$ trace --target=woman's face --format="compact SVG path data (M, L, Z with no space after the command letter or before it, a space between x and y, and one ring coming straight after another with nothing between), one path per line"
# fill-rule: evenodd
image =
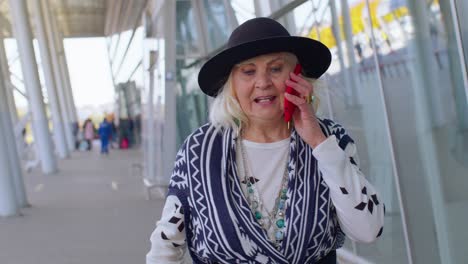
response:
M272 54L263 55L250 59L235 66L232 71L232 84L234 95L238 101L243 111L251 122L260 121L277 121L281 119L283 115L283 107L285 87L285 82L289 77L289 73L293 71L295 65L293 61L292 56L288 56L284 53L270 53Z

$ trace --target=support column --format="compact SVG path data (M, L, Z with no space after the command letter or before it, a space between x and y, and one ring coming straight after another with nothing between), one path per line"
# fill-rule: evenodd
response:
M352 28L352 24L349 12L348 0L341 0L341 8L343 19L344 28L346 41L346 47L348 62L348 68L343 70L347 70L351 80L350 84L352 93L351 100L352 105L360 104L359 100L360 98L358 91L358 83L357 78L358 74L356 66L356 61L354 53L353 37Z
M163 152L164 161L163 162L164 169L163 170L163 175L170 176L172 172L177 150L176 141L177 132L176 119L176 113L177 109L176 104L176 58L176 54L175 45L170 45L176 42L176 34L175 36L176 28L176 5L175 1L165 1L164 24L164 33L166 46L164 45L166 74L165 79L165 100L164 104L165 110L165 121L163 135L164 135ZM165 178L163 182L167 182Z
M12 174L10 173L9 166L8 152L4 151L0 151L0 217L5 217L18 215L19 209L16 199L15 189L14 186ZM3 123L0 119L0 144L3 145L7 142Z
M60 61L59 56L59 49L58 45L56 41L56 36L57 32L55 30L54 24L52 20L52 16L48 5L46 5L46 1L41 1L42 5L43 16L45 24L48 41L50 48L51 63L53 67L53 73L55 78L55 82L58 100L60 106L61 114L62 121L64 125L64 132L67 145L69 152L73 151L75 148L75 143L73 131L70 118L69 109L66 97L66 90L67 90L64 79L62 73Z
M439 3L443 20L445 27L447 39L447 49L449 61L448 62L450 69L450 76L453 83L453 91L455 102L455 108L457 112L458 121L460 125L459 130L466 133L468 130L468 88L466 63L463 59L464 57L468 58L468 39L465 40L467 50L463 53L462 36L460 29L465 28L468 33L468 26L462 23L458 24L458 20L462 21L463 19L468 21L467 17L458 15L453 13L451 7L455 3L449 3L452 1L441 1ZM465 1L460 1L460 5L465 5L467 9L459 8L457 9L460 15L468 15L468 3ZM463 143L458 145L463 147Z
M0 161L0 165L3 169L0 174L5 174L0 177L7 177L0 181L0 185L4 184L4 188L10 186L13 190L11 191L3 190L0 186L0 192L5 191L7 196L9 192L14 193L14 201L18 207L24 207L29 206L26 196L26 193L24 185L22 172L18 152L16 146L16 138L14 134L14 127L9 110L6 94L8 88L4 79L0 79L0 128L1 132L0 145L4 147L1 152L4 157L0 157L0 159L5 159L7 165L3 165ZM10 204L10 199L6 196L2 198L0 195L0 200L5 199L5 204L0 205L0 207L5 206L4 208L11 208L6 204ZM3 72L3 66L0 62L0 72ZM11 187L9 181L11 181L13 185ZM0 216L3 215L1 212Z
M0 32L0 66L2 69L0 72L0 78L4 80L5 80L6 89L5 91L9 109L13 123L17 123L18 119L18 115L16 109L16 104L14 99L13 90L9 85L11 81L10 79L10 75L8 61L4 44L4 40L1 31Z
M72 129L74 125L78 120L72 89L71 83L70 81L69 70L66 57L65 51L63 43L63 36L59 30L55 19L52 20L54 30L57 40L57 47L59 48L58 53L59 57L59 62L61 67L64 84L65 92L65 97L67 104L69 110L68 111L70 121L69 125ZM75 140L75 136L73 133L73 143Z
M66 90L67 100L70 107L70 111L71 116L70 118L72 122L74 122L78 121L78 119L75 102L74 99L73 90L71 84L68 65L66 57L65 50L63 45L63 41L61 41L62 45L62 50L61 54L62 54L61 60L62 60L64 74L65 76L65 80L67 81L67 85L68 89Z
M48 126L48 120L46 115L43 97L41 90L39 77L38 73L37 64L34 53L31 28L29 26L29 18L25 1L9 0L10 4L15 34L18 41L18 45L24 79L29 99L29 104L32 114L32 124L34 135L34 140L38 150L42 168L43 174L50 174L57 171L57 166L53 151L52 142Z
M60 108L58 102L57 94L53 74L51 57L43 18L43 13L40 0L34 0L32 1L35 14L35 20L37 32L37 36L39 44L42 61L43 70L47 88L49 105L50 110L53 123L53 131L55 146L58 153L59 157L63 159L69 157L69 153L64 132L64 124L60 116Z
M5 147L3 151L6 154L8 163L8 167L5 167L8 172L9 176L13 178L13 186L16 198L16 202L18 206L23 207L29 206L29 204L26 197L26 193L23 180L23 176L17 148L16 147L16 138L14 132L14 124L11 119L5 94L6 83L0 79L0 126L3 131L4 138L5 142L0 145ZM0 70L2 70L1 66Z
M155 76L154 72L156 67L156 64L158 53L157 51L149 51L149 65L148 69L149 79L149 87L147 103L147 133L148 151L146 163L147 170L147 174L146 178L153 181L161 175L156 175L156 164L159 160L156 159L156 139L157 133L155 133L154 93L155 85Z
M60 63L63 65L61 65L63 80L65 81L65 85L66 89L65 92L68 108L69 106L70 121L73 122L77 121L77 114L71 85L68 66L65 51L63 42L64 38L58 27L56 19L52 19L52 26L54 30L56 38Z

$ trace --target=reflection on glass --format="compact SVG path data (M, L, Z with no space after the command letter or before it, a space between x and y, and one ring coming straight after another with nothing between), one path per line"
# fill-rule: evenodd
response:
M208 121L207 98L198 87L197 76L198 76L199 66L187 68L182 68L184 60L177 60L177 78L180 89L180 93L177 94L177 132L178 130L177 144L179 144L192 132L201 125Z
M176 1L176 19L177 23L176 42L176 51L178 55L189 55L198 54L200 49L198 45L198 41L199 37L197 31L195 27L196 23L195 22L194 11L192 6L192 2L187 0L181 1Z
M466 155L466 129L463 125L466 114L466 98L461 98L456 94L464 90L461 78L460 63L456 48L450 44L455 42L451 20L449 1L382 1L372 1L369 8L373 18L367 20L372 26L376 40L375 51L379 61L379 69L387 102L398 170L403 199L407 212L408 233L413 257L424 263L461 263L466 260L463 256L464 252L458 246L461 239L467 239L468 233L459 230L461 225L468 220L467 199L465 188L459 186L468 186Z
M208 40L208 44L211 50L213 50L225 44L231 31L227 30L231 27L228 22L227 11L225 5L224 6L225 1L221 0L204 0L204 8L205 16L207 27Z
M349 6L339 4L346 1L329 1L325 4L318 1L309 1L295 10L298 32L321 41L331 49L333 59L332 64L326 75L321 78L326 81L326 87L316 86L316 92L321 100L321 105L318 112L321 116L334 119L345 127L357 143L360 160L360 167L370 182L374 184L384 198L386 209L385 227L382 236L376 242L369 245L361 244L354 244L348 241L344 245L348 250L369 261L376 263L407 263L407 257L402 224L400 207L398 201L390 147L390 140L387 132L386 117L382 100L383 96L379 87L378 71L382 70L374 63L374 56L380 56L391 53L395 47L387 40L384 34L380 35L378 53L372 48L370 26L380 26L379 21L374 19L369 20L365 1L348 1ZM370 8L375 12L379 7L378 3L383 1L376 1Z

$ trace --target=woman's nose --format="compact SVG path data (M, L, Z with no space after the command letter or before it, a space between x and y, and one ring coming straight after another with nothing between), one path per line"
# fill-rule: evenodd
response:
M260 73L257 78L255 85L255 88L261 89L265 89L270 87L272 84L271 75L270 77L268 73Z

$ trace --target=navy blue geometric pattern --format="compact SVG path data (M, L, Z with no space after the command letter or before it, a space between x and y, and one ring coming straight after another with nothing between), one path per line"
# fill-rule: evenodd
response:
M364 186L361 191L361 192L364 196L365 197L367 202L360 202L357 206L356 204L355 209L362 211L367 207L368 211L372 214L373 213L374 205L378 206L379 202L377 198L377 195L375 194L370 195L370 199L367 192L367 188Z
M346 195L350 193L345 189L347 188L341 187L340 188L341 192Z
M242 191L237 169L236 152L236 133L231 129L219 129L207 123L190 135L177 153L175 164L169 187L168 195L176 195L182 203L187 245L194 263L292 263L296 264L313 263L333 250L341 247L344 241L344 234L339 225L335 209L331 200L329 188L323 179L317 165L317 161L312 154L312 150L293 129L291 137L290 154L288 165L288 196L285 219L286 233L279 250L268 239L268 234L257 222ZM348 144L353 142L342 127L330 120L319 120L320 125L326 136L335 135L341 148L345 149Z

